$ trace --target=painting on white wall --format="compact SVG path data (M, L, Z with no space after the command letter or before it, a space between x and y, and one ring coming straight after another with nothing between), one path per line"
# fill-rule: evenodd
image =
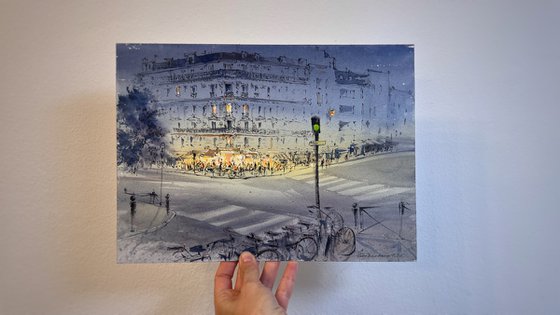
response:
M242 251L251 251L261 260L340 261L416 261L415 119L414 80L414 47L410 45L261 45L117 44L117 193L117 259L119 263L160 262L196 262L237 260Z

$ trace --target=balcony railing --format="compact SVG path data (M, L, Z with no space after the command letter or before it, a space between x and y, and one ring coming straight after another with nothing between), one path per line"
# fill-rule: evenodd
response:
M224 128L214 128L216 129L208 128L173 128L173 131L177 133L200 134L236 134L257 135L276 135L280 132L278 130L268 129L248 129L236 127L234 128L228 128L222 127Z

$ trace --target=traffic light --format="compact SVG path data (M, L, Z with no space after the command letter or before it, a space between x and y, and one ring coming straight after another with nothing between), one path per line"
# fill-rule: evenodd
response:
M314 133L315 134L319 134L320 132L320 118L317 116L312 116L311 119L312 126L312 130Z

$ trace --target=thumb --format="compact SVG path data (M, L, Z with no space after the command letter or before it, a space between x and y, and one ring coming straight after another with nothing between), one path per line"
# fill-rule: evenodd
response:
M247 252L243 252L240 257L239 265L240 264L239 270L241 274L241 279L243 283L255 282L259 281L259 271L258 264L255 258L251 253Z

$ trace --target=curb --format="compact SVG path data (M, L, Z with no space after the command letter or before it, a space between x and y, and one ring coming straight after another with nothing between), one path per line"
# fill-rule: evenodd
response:
M130 232L124 234L126 235L123 235L123 238L131 238L139 235L144 234L152 233L164 227L176 216L176 212L171 210L168 218L163 222L159 225L151 228L140 231Z

